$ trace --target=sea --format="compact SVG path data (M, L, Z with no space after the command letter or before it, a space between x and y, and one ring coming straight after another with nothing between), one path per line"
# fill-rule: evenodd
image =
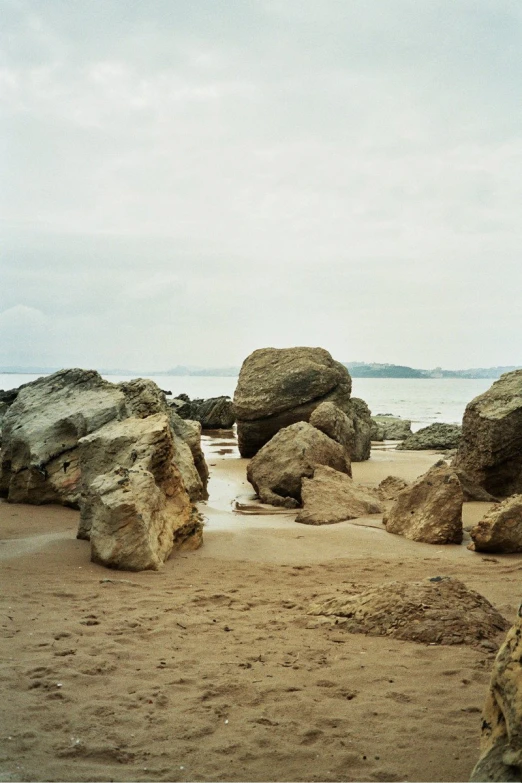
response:
M371 378L353 378L352 396L360 397L366 401L373 414L389 414L410 420L415 431L435 422L455 423L460 424L467 404L475 397L488 389L494 381L490 379L463 379L457 378L425 379ZM143 375L155 381L162 390L171 392L174 397L183 392L192 399L213 397L223 395L233 396L238 377L208 376L193 376ZM14 388L42 376L28 374L0 373L0 389L6 390ZM103 375L106 379L114 383L141 376L124 375Z

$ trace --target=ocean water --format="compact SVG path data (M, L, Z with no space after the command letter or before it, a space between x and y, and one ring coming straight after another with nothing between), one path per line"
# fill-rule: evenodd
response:
M489 379L400 379L354 378L352 394L365 400L374 414L388 413L411 420L414 431L435 422L460 423L467 403L490 387L493 381ZM161 389L172 392L174 396L184 392L191 398L203 398L224 395L233 396L237 381L236 377L198 376L152 376L148 376L157 383ZM10 389L36 379L36 374L0 374L0 389ZM129 379L134 376L112 376L103 376L112 383Z

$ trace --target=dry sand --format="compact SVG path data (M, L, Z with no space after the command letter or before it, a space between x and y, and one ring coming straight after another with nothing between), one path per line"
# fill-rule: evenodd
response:
M114 572L89 562L89 543L75 539L78 512L63 508L0 504L1 630L2 634L0 749L0 780L132 781L136 780L275 781L467 781L478 754L481 709L485 698L494 651L464 646L442 647L350 634L305 614L310 602L341 592L349 581L371 584L394 579L414 580L437 575L456 576L488 598L511 622L520 600L521 555L485 557L461 547L418 544L384 532L379 516L318 528L295 524L294 513L264 514L252 502L244 466L228 441L206 440L212 475L209 502L200 506L208 520L202 549L173 557L160 572ZM354 465L354 479L373 486L390 473L413 479L437 459L435 454L378 450L369 462ZM473 503L465 506L465 524L479 518L490 504ZM234 499L256 514L232 512Z

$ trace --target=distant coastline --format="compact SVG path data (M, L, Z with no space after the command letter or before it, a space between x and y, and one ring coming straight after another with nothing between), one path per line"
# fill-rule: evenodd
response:
M520 365L510 366L499 366L484 368L474 368L458 370L448 370L438 367L430 370L414 368L407 366L384 363L343 362L353 378L396 378L431 379L435 378L492 379L497 379L504 373L522 368ZM208 368L179 365L168 370L158 371L103 368L97 370L103 375L135 376L139 375L150 376L190 376L213 377L235 377L239 375L240 367L228 367ZM49 374L63 368L58 367L16 366L5 366L0 368L0 374Z

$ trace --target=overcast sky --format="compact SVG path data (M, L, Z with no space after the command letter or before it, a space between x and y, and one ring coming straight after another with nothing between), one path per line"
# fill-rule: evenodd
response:
M0 364L167 369L177 364L216 366L239 364L253 349L266 346L321 345L339 359L454 368L522 363L522 3L517 0L0 0L0 272Z

